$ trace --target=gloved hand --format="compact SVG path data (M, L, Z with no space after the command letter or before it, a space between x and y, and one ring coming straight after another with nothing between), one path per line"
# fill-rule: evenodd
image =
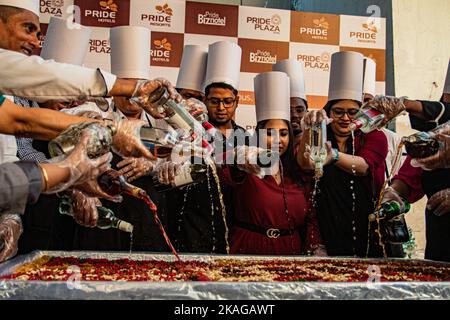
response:
M415 167L420 167L425 170L433 170L443 168L450 168L450 121L444 124L439 126L432 132L436 134L435 138L439 141L440 146L439 150L435 155L422 159L412 159L411 165Z
M130 100L130 102L135 104L142 108L156 119L161 119L165 117L165 113L158 110L158 106L152 103L150 99L155 90L162 86L163 86L168 90L170 97L178 103L182 101L182 97L178 94L176 90L173 86L167 79L162 78L158 78L154 80L142 80L137 83L135 90Z
M253 146L239 146L234 149L234 159L236 160L236 164L237 168L247 173L252 174L262 179L266 175L274 175L278 173L279 168L279 164L278 160L274 156L273 162L271 166L267 168L261 168L258 164L258 158L260 154L267 150L265 149Z
M116 153L123 157L133 157L137 158L144 157L149 159L153 159L155 158L148 149L146 149L140 139L140 128L148 123L146 121L138 120L128 120L124 119L119 121L113 121L113 123L116 128L117 132L113 137L113 141L112 150Z
M202 102L197 99L193 98L188 99L184 101L183 105L185 108L197 121L202 122L208 119L208 113L206 105Z
M108 153L95 159L89 159L86 149L89 137L89 133L84 133L80 141L74 149L65 159L61 160L62 157L54 158L48 161L56 166L69 169L70 173L69 180L61 183L50 188L43 193L50 194L60 192L68 188L73 185L77 185L82 184L90 180L95 178L110 168L110 162L112 159L112 154Z
M330 123L334 120L330 118L326 114L325 110L321 109L323 110L312 110L308 111L302 119L301 121L301 125L302 131L304 131L311 128L313 125L318 124L323 120L325 119L328 125Z
M18 241L23 231L22 223L20 217L15 214L5 214L0 216L0 262L6 261L11 258L17 253L18 249Z
M157 173L158 181L163 184L169 185L173 183L174 181L175 176L179 174L182 168L182 164L169 161L159 160L155 168L155 172ZM190 163L186 161L186 165L190 165Z
M402 198L396 190L390 186L389 186L385 189L382 200L381 204L382 203L383 204L388 202L395 201L400 204L400 211L403 212L405 211L405 205Z
M427 204L427 209L434 213L435 215L440 216L444 215L445 214L450 213L450 188L448 188L434 194L431 198L428 199Z
M128 182L131 182L141 177L149 175L153 171L154 167L154 162L151 161L145 158L126 158L116 165L120 170L118 171L126 177Z
M401 97L399 98L390 96L376 95L375 98L367 102L366 106L370 106L379 111L385 115L385 117L380 126L384 126L390 121L401 113L406 110L404 103L407 97Z
M79 224L83 226L92 228L96 226L98 219L98 214L96 206L101 206L101 203L98 198L89 197L82 193L81 191L74 189L71 194L73 210L73 217L75 221Z

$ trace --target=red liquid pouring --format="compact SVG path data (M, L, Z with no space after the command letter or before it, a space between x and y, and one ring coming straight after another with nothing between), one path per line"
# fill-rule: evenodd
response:
M142 200L146 202L150 209L153 213L154 219L160 230L167 244L179 262L181 260L177 252L173 246L166 232L158 215L157 211L157 207L145 191L126 182L125 177L118 172L114 170L109 170L104 173L98 178L98 183L102 190L112 196L115 196L124 193Z

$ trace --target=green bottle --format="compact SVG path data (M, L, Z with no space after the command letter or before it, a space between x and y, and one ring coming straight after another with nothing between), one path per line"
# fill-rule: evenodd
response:
M411 207L410 203L406 200L402 199L405 208L403 212L401 210L401 205L396 201L387 202L383 204L382 205L379 211L369 215L369 221L373 221L377 220L377 218L381 220L383 219L388 221L393 219L403 214L404 214L408 213Z
M116 228L120 230L125 232L132 233L134 228L131 224L116 217L115 216L113 211L107 208L101 206L97 206L98 218L96 226L97 228L104 229ZM60 214L64 214L66 215L73 216L73 203L71 198L65 196L62 197L60 202L59 209Z

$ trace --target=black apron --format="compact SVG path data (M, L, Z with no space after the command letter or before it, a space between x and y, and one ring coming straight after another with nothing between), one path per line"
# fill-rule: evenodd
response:
M102 205L112 210L118 218L122 219L130 223L134 226L133 235L133 251L169 252L170 251L159 229L154 220L152 211L148 207L144 201L135 198L124 194L122 203L116 203L101 199ZM130 250L130 234L113 228L105 230L94 228L87 228L77 225L74 242L74 249L79 250L120 251L126 251ZM165 228L167 229L167 219L165 197L155 191L151 176L144 176L132 182L132 184L145 190L158 207L158 214ZM115 154L111 163L112 169L117 169L116 165L123 159L119 156Z
M368 235L368 215L374 212L374 196L372 189L363 177L357 177L340 169L335 165L329 165L324 167L324 174L319 183L319 193L317 197L317 213L321 235L327 250L328 255L333 256L353 256L366 257L369 243L369 257L379 257L383 256L382 250L378 243L378 239L375 239L373 229ZM333 148L337 148L337 143L331 130L329 128L328 135L332 143ZM355 210L353 213L352 206L353 202L351 188L350 190L352 180L355 196ZM348 138L347 146L348 154L352 154L352 139ZM355 223L355 231L353 231L353 220Z
M73 240L75 232L75 223L72 217L59 214L59 198L55 195L41 195L36 203L27 205L24 215L21 215L24 231L19 240L19 254L25 254L35 250L60 250L69 251L73 249ZM37 140L33 140L33 147L37 150L43 152L47 158L51 158L48 151L48 142Z

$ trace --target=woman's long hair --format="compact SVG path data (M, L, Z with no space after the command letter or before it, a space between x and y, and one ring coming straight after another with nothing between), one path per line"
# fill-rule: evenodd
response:
M300 174L300 169L297 163L296 157L294 153L294 136L293 132L292 127L289 121L282 120L287 124L289 133L289 142L288 147L284 154L280 158L283 168L285 177L290 177L296 183L300 186L304 184L303 180ZM259 145L259 138L258 140L259 130L261 129L265 130L266 125L271 120L264 120L257 123L255 130L255 138Z

